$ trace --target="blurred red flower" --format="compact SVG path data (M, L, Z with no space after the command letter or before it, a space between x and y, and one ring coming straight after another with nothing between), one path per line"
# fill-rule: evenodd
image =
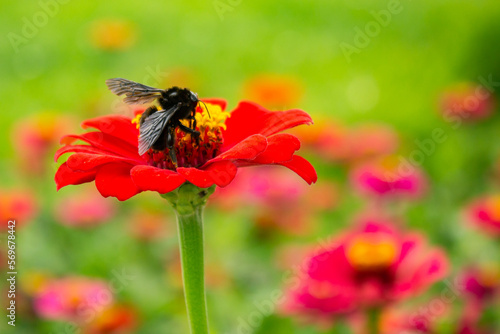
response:
M129 228L130 234L137 239L143 241L150 241L163 238L168 234L167 226L170 225L165 220L165 216L163 212L148 211L148 210L141 209L133 212L129 215L129 219L130 223Z
M294 314L321 319L330 318L336 314L341 314L363 309L383 306L412 296L425 290L431 285L444 277L448 269L448 261L443 251L427 246L424 237L413 233L402 233L388 223L375 220L364 219L360 225L334 241L322 246L323 250L316 253L308 259L306 270L296 286L288 291L284 311L289 314Z
M338 163L352 163L394 153L399 145L399 139L397 133L390 126L383 124L361 124L350 128L339 123L330 121L321 123L313 129L305 128L299 128L293 131L305 145L309 147L317 154L327 161Z
M76 194L72 194L62 199L56 203L55 209L55 215L59 221L63 224L76 227L91 227L108 221L115 213L115 208L112 202L107 201L92 191L84 191Z
M361 193L379 197L410 198L418 198L425 192L427 185L427 181L421 169L415 166L408 168L403 168L394 156L388 156L361 164L353 169L350 174L351 182L356 190Z
M500 195L486 195L471 202L466 209L466 218L478 228L495 237L500 237Z
M13 146L24 171L31 174L39 174L44 172L47 166L47 161L48 155L53 153L52 149L56 146L57 142L62 135L70 128L71 120L55 113L44 112L21 119L13 126L13 130L11 135Z
M196 114L201 143L199 146L182 131L177 128L175 147L180 167L175 168L167 151L158 152L150 150L142 156L138 156L138 130L132 119L122 116L105 116L83 122L83 128L92 127L100 131L89 132L82 135L70 135L63 137L62 143L67 144L56 153L56 160L65 153L74 153L58 169L55 179L57 188L94 181L102 196L106 197L113 196L123 201L143 191L154 191L163 194L172 191L187 181L201 188L206 188L215 184L222 187L227 186L234 178L239 167L272 164L285 166L295 172L310 184L317 180L316 172L310 163L303 158L293 153L300 148L300 142L295 136L279 132L303 124L311 124L312 120L308 114L300 110L293 110L272 112L250 102L241 102L231 114L224 112L226 104L225 100L205 100L210 111L210 117L204 107L198 107ZM90 145L74 145L78 139Z
M271 107L282 108L286 106L290 106L296 104L301 98L303 94L303 88L296 78L281 75L271 74L263 74L255 77L246 83L245 88L245 97L267 107Z
M16 220L16 229L21 226L24 225L34 218L38 211L38 207L35 196L32 192L20 190L6 190L0 189L0 219L2 223L0 230L7 230L7 225L9 220Z
M496 102L493 95L486 88L476 84L466 82L458 84L446 90L441 98L441 112L446 119L453 120L453 118L458 118L465 121L475 121L484 119L490 116L496 107Z
M83 333L88 334L119 334L136 333L136 329L138 321L138 315L136 310L129 306L123 305L114 305L97 314L97 316L89 324L84 326Z

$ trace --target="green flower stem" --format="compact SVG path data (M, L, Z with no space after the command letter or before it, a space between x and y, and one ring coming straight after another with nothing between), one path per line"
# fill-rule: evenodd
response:
M378 308L373 308L368 310L367 311L367 333L370 334L377 334L381 331L379 331L380 325L380 320L381 310Z
M189 183L185 183L175 191L161 196L168 200L174 208L177 216L182 270L185 298L190 327L191 334L208 334L208 321L206 303L204 271L204 246L202 213L207 199L214 191L214 187L206 189L199 188Z

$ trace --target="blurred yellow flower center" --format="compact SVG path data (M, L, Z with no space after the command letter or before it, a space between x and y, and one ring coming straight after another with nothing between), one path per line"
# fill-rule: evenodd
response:
M394 241L389 238L375 238L367 236L357 236L347 247L346 252L346 256L348 260L355 268L363 270L368 270L386 267L390 266L396 258L398 250Z
M392 172L396 171L399 165L399 163L398 159L394 156L387 156L389 157L385 157L380 163L380 167L383 173L384 172Z
M481 284L487 287L495 287L499 285L500 283L500 267L494 264L490 264L485 266L480 270L478 277Z

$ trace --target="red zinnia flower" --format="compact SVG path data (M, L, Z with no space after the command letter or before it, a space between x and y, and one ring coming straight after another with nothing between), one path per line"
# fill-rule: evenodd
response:
M365 219L363 224L331 244L328 248L317 253L309 259L307 268L296 289L292 289L287 293L286 312L320 319L330 318L334 315L368 308L379 307L407 298L426 289L446 274L447 268L447 259L442 251L428 247L421 236L402 233L387 223Z
M248 102L241 102L232 113L225 112L226 102L222 100L212 99L203 101L208 105L209 114L204 106L198 106L196 111L197 129L201 133L199 146L189 135L177 128L175 146L179 167L174 167L167 150L159 152L151 149L141 157L138 153L138 138L139 132L135 124L140 118L140 114L134 119L117 115L100 117L83 122L83 128L91 127L99 130L81 135L70 135L63 137L62 143L67 144L56 153L56 160L65 153L74 153L60 166L55 178L58 188L94 181L97 188L104 197L113 196L123 201L143 191L155 191L163 194L172 191L187 181L201 188L206 188L215 184L222 187L227 186L235 177L238 167L272 164L281 165L293 170L309 184L313 183L318 179L315 170L307 160L294 154L300 147L300 141L293 135L280 133L285 130L303 124L312 124L312 119L308 114L300 110L272 112L256 104ZM89 145L77 145L73 143L79 139Z

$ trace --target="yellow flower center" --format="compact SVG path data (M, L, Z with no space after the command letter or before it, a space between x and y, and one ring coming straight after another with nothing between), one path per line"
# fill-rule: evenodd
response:
M390 266L396 258L398 250L393 238L386 237L362 235L355 238L347 247L346 252L346 256L348 260L356 269L365 270L370 270L382 268Z

